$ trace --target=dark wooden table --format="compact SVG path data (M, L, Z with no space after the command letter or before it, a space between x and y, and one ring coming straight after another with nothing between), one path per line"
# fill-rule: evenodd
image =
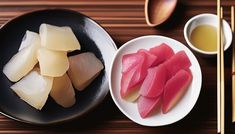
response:
M14 17L33 10L49 8L65 8L75 10L89 16L100 23L112 36L118 47L130 40L137 37L150 34L167 36L175 39L185 44L187 44L183 36L183 28L187 20L196 15L202 13L216 13L216 0L180 0L172 17L162 26L155 28L148 27L145 22L144 13L144 0L72 0L20 0L0 0L0 24L2 24ZM65 124L47 127L35 126L17 122L0 115L0 133L82 133L115 133L119 134L124 133L168 134L178 133L189 134L215 134L217 125L216 114L216 58L207 58L196 55L201 65L203 76L203 85L199 99L192 111L185 118L178 122L168 126L151 128L152 127L144 127L136 124L131 121L120 112L111 99L110 95L108 95L103 103L96 109L83 118ZM229 134L235 134L235 124L231 124L231 51L231 47L230 50L226 52L225 57L226 103L226 132ZM223 0L222 4L225 8L225 19L230 22L230 5L235 5L235 0Z

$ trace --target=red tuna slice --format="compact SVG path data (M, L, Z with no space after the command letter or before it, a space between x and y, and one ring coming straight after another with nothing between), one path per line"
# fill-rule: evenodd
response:
M166 67L168 74L168 78L170 78L176 74L179 70L184 69L188 69L191 65L191 63L188 57L184 51L180 51L178 52L168 60L164 63Z
M155 111L160 108L161 104L161 97L154 98L150 98L142 96L140 96L137 102L138 109L139 113L142 118L145 118Z
M140 58L137 65L136 65L127 72L126 73L122 73L121 84L121 94L122 98L125 98L133 92L135 92L132 90L138 89L134 87L140 84L142 84L142 83L145 78L147 74L147 71L148 67L146 63L147 59L146 61L146 55L142 53L139 54L143 56L143 58Z
M154 98L160 96L162 94L164 87L165 84L167 79L167 73L165 68L164 65L160 65L158 66L153 68L149 68L148 71L148 73L142 85L141 84L140 93L143 96L150 97Z
M137 53L130 53L132 54L127 54L122 57L122 72L125 73L129 71L131 70L129 69L131 69L139 63L138 61L143 58L143 55L141 55Z
M166 60L167 60L174 55L174 52L171 47L170 48L167 44L163 43L161 45L151 48L150 48L149 52L156 56L157 56L157 60L153 63L153 66L155 66L162 63Z
M173 108L182 97L187 90L192 80L192 74L189 72L184 70L180 70L180 71L176 73L176 75L172 77L172 78L168 80L165 86L163 96L163 102L162 111L164 114L166 113Z
M156 56L152 54L148 51L144 49L140 49L139 51L138 49L138 53L142 53L146 54L147 58L147 63L148 67L152 66L153 64L153 62L154 64L157 59L157 56Z

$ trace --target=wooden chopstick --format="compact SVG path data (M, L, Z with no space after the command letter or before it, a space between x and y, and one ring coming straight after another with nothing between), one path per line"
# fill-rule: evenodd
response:
M233 48L232 53L232 122L235 122L235 74L234 76L235 68L235 44L233 39L232 46L232 50ZM234 40L234 6L231 6L231 20L232 36Z
M220 71L221 66L221 62L220 58L221 60L220 52L221 54L220 49L221 49L220 46L220 41L221 43L220 36L221 31L220 26L220 20L221 16L220 5L220 0L217 0L217 13L218 21L217 36L217 132L220 133L221 131L221 92L220 88L221 90L221 84L220 86L221 82L220 83L221 79L221 69Z
M220 41L220 47L221 49L220 48L221 55L220 53L221 59L220 59L221 61L221 134L224 134L225 126L225 93L224 82L225 84L224 75L224 47L223 32L223 21L222 23L223 17L223 7L219 8L221 9L220 12L221 12L220 19L220 27L219 27L221 32L220 33L220 37L219 35Z
M231 6L231 21L232 31L234 35L235 25L234 22L235 24L234 20L235 18L234 13L235 15L234 10L234 6Z

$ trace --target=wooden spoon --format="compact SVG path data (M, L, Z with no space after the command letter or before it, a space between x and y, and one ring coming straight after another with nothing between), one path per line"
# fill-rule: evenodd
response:
M147 24L152 27L156 26L162 23L168 19L173 12L176 6L177 2L177 0L146 0L145 3L145 16Z

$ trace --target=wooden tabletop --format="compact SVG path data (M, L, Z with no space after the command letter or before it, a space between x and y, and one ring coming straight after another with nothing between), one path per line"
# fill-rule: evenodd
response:
M164 35L176 39L186 45L186 42L183 36L183 28L188 19L200 13L216 13L216 0L179 0L176 10L170 19L164 24L156 28L147 27L144 15L144 0L62 0L14 0L0 0L0 25L14 17L33 10L49 8L65 8L75 10L89 16L101 24L113 38L117 46L119 47L126 42L134 38L145 35ZM75 120L65 124L47 127L35 126L17 122L0 115L0 133L51 133L113 133L120 134L124 133L169 134L177 133L186 134L215 134L217 125L216 104L216 58L206 58L199 55L195 54L199 61L202 70L203 78L203 83L199 99L193 109L185 118L178 122L164 127L144 127L136 124L123 115L115 105L109 94L102 104L84 118ZM231 47L230 50L225 53L225 63L226 117L226 132L229 134L235 134L235 124L231 124ZM230 5L235 5L235 0L222 0L222 5L224 5L224 15L226 20L230 23Z

